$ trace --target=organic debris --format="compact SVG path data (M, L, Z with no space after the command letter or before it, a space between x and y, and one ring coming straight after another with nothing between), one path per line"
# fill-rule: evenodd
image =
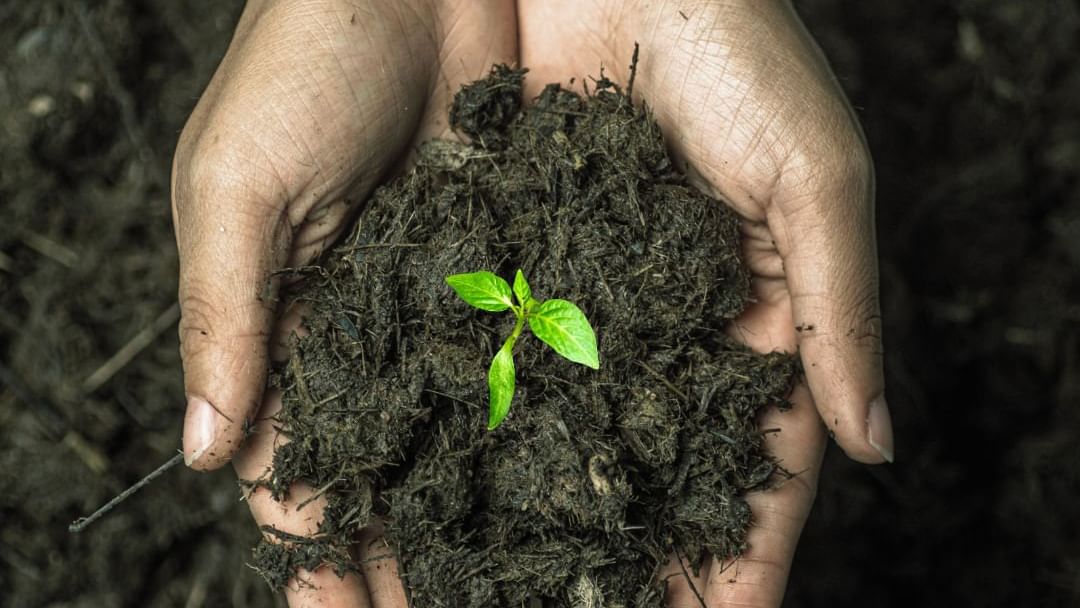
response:
M728 337L723 328L744 309L750 287L740 259L738 220L726 206L689 186L670 160L656 122L603 76L586 96L549 84L531 107L521 111L522 70L496 65L488 78L462 88L450 113L452 124L473 142L431 141L421 147L416 168L375 192L344 244L329 253L293 298L309 303L308 336L294 341L292 356L274 380L285 392L279 427L292 440L276 451L272 476L260 481L281 497L294 480L332 489L319 537L342 549L369 523L382 520L415 606L518 607L540 599L546 605L579 605L583 588L609 606L660 606L665 586L656 571L674 549L698 566L706 553L726 557L744 552L752 514L743 496L776 481L781 468L764 450L755 415L766 406L785 403L798 364L788 354L754 354ZM478 311L457 299L444 277L483 268L508 277L522 268L537 298L561 297L579 304L595 327L602 365L598 371L570 363L548 348L520 346L515 407L497 430L487 431L487 364L510 332L513 319ZM256 564L278 585L297 562L263 549Z

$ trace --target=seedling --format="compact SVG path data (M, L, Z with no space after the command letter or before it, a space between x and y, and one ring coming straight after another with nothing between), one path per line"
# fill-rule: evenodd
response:
M573 303L560 299L552 299L541 302L533 298L529 285L520 269L516 273L512 289L506 281L488 270L448 276L446 280L462 300L476 308L491 312L514 311L516 322L513 330L491 362L488 375L489 395L488 431L497 428L509 412L515 388L515 366L513 360L513 349L527 322L532 333L566 359L599 370L599 361L595 332L583 312Z

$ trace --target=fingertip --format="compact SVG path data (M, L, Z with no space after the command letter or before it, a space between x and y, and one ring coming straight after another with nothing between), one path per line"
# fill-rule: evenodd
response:
M200 471L207 471L219 468L229 461L238 449L243 439L243 422L230 420L225 416L207 400L197 396L191 396L188 400L188 404L184 422L183 447L185 463L189 468Z
M800 337L800 351L806 380L821 418L830 435L850 459L866 464L877 464L893 461L893 435L890 414L884 395L884 378L880 340L875 332L861 339L835 329L823 329L809 335L804 331Z
M866 404L852 407L844 414L831 409L822 411L822 416L834 440L849 458L864 464L877 464L892 463L894 459L893 435L891 419L887 404L883 395L879 395Z
M250 422L262 401L270 366L268 356L270 328L263 329L265 308L259 304L255 315L249 315L249 310L240 307L220 309L234 311L242 321L218 315L212 322L208 306L199 306L189 299L181 320L181 354L183 363L185 390L188 399L183 431L184 460L190 468L202 471L217 469L229 462L244 441Z

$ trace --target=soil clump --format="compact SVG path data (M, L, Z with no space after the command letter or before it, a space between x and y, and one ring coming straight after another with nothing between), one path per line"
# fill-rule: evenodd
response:
M673 550L698 565L706 554L732 556L744 551L752 514L743 496L783 479L784 469L764 451L755 415L767 405L784 405L798 366L789 354L755 354L725 335L724 325L744 310L750 282L740 260L738 218L725 205L691 188L668 156L660 130L650 115L603 75L584 96L552 84L524 111L520 95L525 71L496 65L489 77L462 88L450 112L451 125L472 143L436 140L421 146L415 168L376 192L341 246L329 252L292 297L309 305L308 336L294 340L291 359L273 378L285 393L279 428L292 440L276 451L273 475L259 481L281 497L297 479L331 491L319 541L283 545L265 541L256 550L256 565L275 586L285 583L292 568L322 562L350 568L347 547L360 527L382 520L414 605L468 607L543 605L568 606L660 606L665 586L656 571ZM444 277L486 269L506 278L522 268L538 298L565 298L583 307L599 338L600 371L567 362L526 332L516 349L518 390L509 417L495 432L487 432L487 366L513 322L512 316L480 312L457 299Z

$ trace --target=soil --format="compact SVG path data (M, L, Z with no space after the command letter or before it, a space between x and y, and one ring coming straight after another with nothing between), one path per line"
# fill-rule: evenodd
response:
M489 77L462 88L450 110L450 124L473 142L431 141L421 147L417 167L376 192L342 246L327 253L320 266L303 270L307 279L294 300L307 304L309 336L298 339L276 382L284 394L278 426L291 440L275 453L273 477L261 481L280 495L297 479L328 490L329 512L321 526L326 557L343 568L353 535L362 527L380 520L399 560L410 598L418 606L484 607L533 605L578 606L662 606L664 583L656 573L673 549L697 567L706 553L729 558L742 552L753 514L742 496L782 480L782 468L764 453L755 415L764 407L784 402L797 368L792 355L752 353L723 334L724 323L742 312L750 285L740 260L738 219L728 207L690 188L670 161L655 121L603 76L586 96L550 84L533 104L520 113L523 71L496 65ZM538 298L566 298L584 308L599 337L600 371L569 363L529 335L517 346L517 399L505 423L487 432L487 366L513 324L512 316L479 311L457 300L445 277L484 269L509 278L520 267ZM288 579L287 565L311 565L316 548L301 542L296 554L265 543L256 564L274 584Z
M203 477L175 469L82 534L68 534L67 524L91 511L177 452L183 405L175 316L177 262L168 201L169 159L178 133L224 50L238 14L238 3L214 0L73 2L46 0L42 2L0 4L0 222L0 488L0 606L19 608L45 606L84 607L273 606L278 602L244 562L257 535L231 473ZM150 338L128 364L110 369L90 386L86 382L126 345L142 336Z
M834 448L828 454L817 502L796 556L785 605L794 608L834 606L1077 606L1080 602L1080 468L1075 451L1080 429L1080 146L1080 70L1080 7L1068 0L929 0L925 2L795 0L796 7L825 51L865 127L876 164L888 388L896 426L898 463L869 469L849 462ZM165 183L177 134L229 41L240 0L41 0L0 4L0 381L0 607L271 606L280 601L245 563L257 534L230 471L201 476L175 470L81 535L68 535L66 526L173 455L179 444L183 399L175 332L166 322L154 340L96 390L86 395L83 381L175 302L176 263ZM626 71L609 65L611 78L622 81ZM528 410L519 397L511 418ZM88 29L74 10L86 6Z

